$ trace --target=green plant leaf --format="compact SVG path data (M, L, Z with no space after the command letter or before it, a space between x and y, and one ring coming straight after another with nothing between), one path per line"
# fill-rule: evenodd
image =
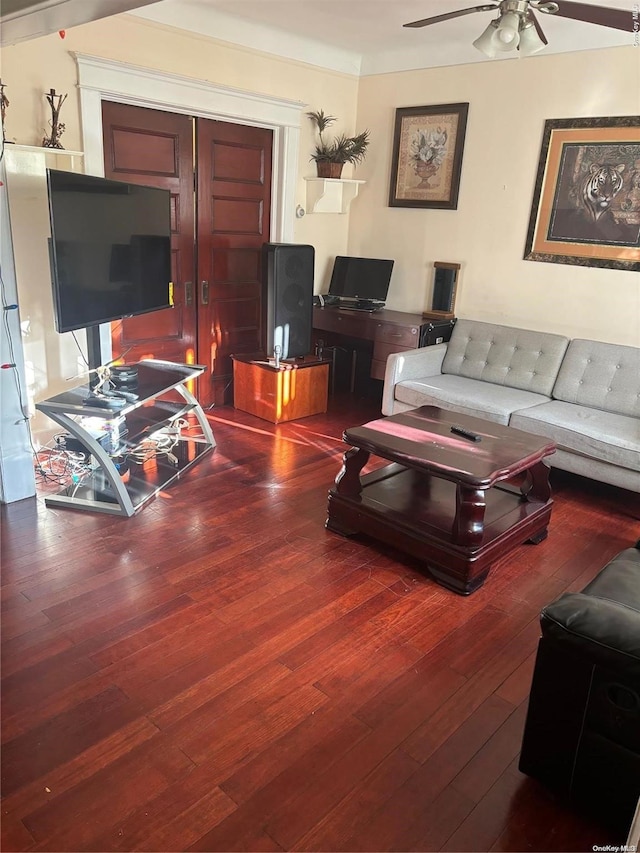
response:
M320 134L321 134L332 124L337 120L335 116L325 115L323 110L307 112L306 114L315 124Z
M325 115L323 109L305 114L314 122L318 130L319 140L316 144L314 152L310 159L319 162L348 163L355 164L359 163L365 158L370 139L370 133L368 129L354 136L350 137L343 133L339 135L331 142L327 142L322 135L325 129L337 120L334 116Z

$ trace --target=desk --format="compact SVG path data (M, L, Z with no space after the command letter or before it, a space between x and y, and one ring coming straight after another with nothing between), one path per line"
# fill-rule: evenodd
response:
M392 353L415 349L420 347L449 341L456 320L432 323L424 320L421 314L400 312L386 309L373 312L358 311L341 308L314 306L313 313L314 342L317 346L320 340L328 347L342 347L351 353L350 374L350 389L353 393L359 362L366 358L365 368L367 375L376 380L383 380L388 356ZM334 376L331 384L335 385L338 377Z

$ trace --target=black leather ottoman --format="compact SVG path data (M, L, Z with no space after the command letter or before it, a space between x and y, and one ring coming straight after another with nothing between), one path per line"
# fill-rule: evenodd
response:
M636 547L627 549L614 558L582 592L564 594L541 612L542 636L539 643L520 760L520 770L570 798L624 837L629 829L640 793L640 541Z

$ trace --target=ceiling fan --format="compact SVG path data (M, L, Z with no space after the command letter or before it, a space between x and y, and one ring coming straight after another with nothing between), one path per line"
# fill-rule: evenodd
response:
M631 32L638 28L638 19L631 10L620 10L569 0L501 0L434 16L405 24L408 28L419 28L477 12L498 10L499 15L472 44L486 56L493 58L501 52L517 50L523 55L530 55L544 49L548 42L534 11Z

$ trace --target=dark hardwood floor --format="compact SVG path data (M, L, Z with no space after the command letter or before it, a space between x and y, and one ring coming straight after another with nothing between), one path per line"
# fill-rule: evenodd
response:
M324 529L327 490L341 467L341 430L379 415L373 401L332 399L331 413L277 426L225 407L210 413L218 449L130 520L44 507L43 497L2 507L2 850L183 851L590 851L594 845L625 843L586 816L579 815L516 769L538 634L539 609L563 591L582 588L614 554L638 539L640 524L628 511L630 494L572 476L553 473L555 502L548 539L536 546L524 545L495 565L484 587L467 598L434 584L417 563L365 540L346 540Z

